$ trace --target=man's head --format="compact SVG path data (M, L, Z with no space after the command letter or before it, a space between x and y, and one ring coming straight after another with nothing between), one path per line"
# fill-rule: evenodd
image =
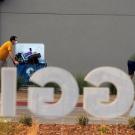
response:
M14 46L17 42L17 36L14 36L14 35L10 37L10 40Z

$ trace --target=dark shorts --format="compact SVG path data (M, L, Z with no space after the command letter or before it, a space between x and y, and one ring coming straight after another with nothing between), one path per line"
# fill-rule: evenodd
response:
M128 66L128 71L129 75L133 75L135 71L135 61L131 61L129 60L127 64Z

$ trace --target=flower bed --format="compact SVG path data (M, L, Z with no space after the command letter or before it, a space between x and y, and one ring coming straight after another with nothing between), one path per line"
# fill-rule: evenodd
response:
M89 125L85 126L75 125L56 125L58 124L50 125L40 124L39 126L39 130L37 134L38 135L135 135L135 130L134 130L130 128L129 129L127 125Z

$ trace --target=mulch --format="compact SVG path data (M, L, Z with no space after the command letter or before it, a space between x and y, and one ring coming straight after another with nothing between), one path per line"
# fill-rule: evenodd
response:
M135 135L135 130L131 128L128 127L128 125L96 125L92 124L84 126L76 124L74 125L56 124L36 124L36 123L31 126L32 127L22 125L22 124L13 123L12 128L13 126L13 130L3 130L3 134L1 131L0 135ZM9 131L6 133L5 131L7 131ZM8 126L7 128L9 128Z
M126 125L91 125L93 124L84 126L78 125L62 125L56 124L50 125L40 124L39 127L37 134L38 135L135 135L135 130L130 128Z

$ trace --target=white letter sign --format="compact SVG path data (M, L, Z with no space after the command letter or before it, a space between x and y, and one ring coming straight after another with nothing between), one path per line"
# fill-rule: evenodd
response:
M92 71L86 76L85 80L96 86L96 88L84 88L84 109L91 114L96 117L103 118L112 118L120 116L126 113L130 108L133 103L134 95L134 89L133 84L129 76L122 71L116 68L108 67L101 67ZM104 82L109 82L115 85L115 86L117 90L117 96L115 100L111 103L100 103L104 101L109 101L109 89L105 88L99 88L102 83L106 83Z
M46 84L50 82L53 82L58 84L61 88L62 93L61 97L57 103L51 104L45 103L49 101L49 100L52 101L53 95L53 90L52 88L41 88L43 89L37 88L29 88L29 96L28 98L29 104L28 106L30 110L38 115L40 115L48 117L61 117L68 114L69 113L73 110L77 102L79 93L78 90L78 86L74 78L70 73L63 69L54 67L49 67L42 69L37 71L37 72L32 75L31 79L34 83L38 84L42 87Z
M94 85L96 87L88 87L84 88L84 95L83 102L84 104L83 108L89 113L95 117L102 118L102 119L115 118L123 115L128 112L130 116L135 116L134 88L133 83L129 76L125 73L119 69L111 67L100 67L92 71L85 77L85 81L89 82L89 83ZM77 83L72 74L65 70L60 68L54 67L46 67L48 68L43 68L35 72L31 77L31 81L39 85L41 87L32 87L28 88L28 108L34 113L38 115L53 119L53 118L62 117L70 113L74 108L77 103L79 94L79 90ZM8 117L12 117L16 116L16 68L2 68L2 77L1 81L2 85L1 96L1 116ZM52 104L47 102L54 102L54 88L44 87L47 84L52 82L57 84L60 86L62 93L60 98L57 102ZM117 91L117 95L115 99L111 102L110 101L109 88L105 87L100 87L102 83L107 83L105 82L112 83L116 87Z
M6 117L14 117L16 114L16 68L2 68L1 79L1 116Z

